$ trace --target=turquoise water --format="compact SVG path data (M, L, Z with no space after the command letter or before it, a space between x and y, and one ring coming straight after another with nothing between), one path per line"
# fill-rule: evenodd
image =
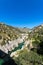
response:
M16 46L14 49L15 50L9 51L9 54L11 54L11 53L20 49L21 49L24 44L24 42L20 43L17 48Z
M17 48L16 46L14 50L15 51L19 49L21 49L24 44L24 42L20 43Z
M5 62L4 61L3 59L0 59L0 65L1 65Z

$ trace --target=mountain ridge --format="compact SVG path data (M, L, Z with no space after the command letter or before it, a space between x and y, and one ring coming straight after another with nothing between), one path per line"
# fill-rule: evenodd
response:
M13 40L18 38L20 34L22 34L22 33L27 33L30 34L31 37L33 35L34 36L35 33L40 31L40 33L42 32L43 33L43 24L40 25L31 29L29 29L30 28L24 27L25 28L13 27L13 26L7 25L5 23L0 23L0 44L2 44L2 45L7 42L8 40ZM39 35L41 35L38 33ZM31 33L31 34L30 33Z

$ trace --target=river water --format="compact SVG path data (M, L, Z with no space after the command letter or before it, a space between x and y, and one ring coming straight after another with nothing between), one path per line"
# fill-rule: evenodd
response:
M3 59L0 59L0 65L2 65L4 61Z
M24 42L20 43L17 48L16 46L12 51L9 51L9 54L11 54L11 53L20 49L21 49L24 44Z

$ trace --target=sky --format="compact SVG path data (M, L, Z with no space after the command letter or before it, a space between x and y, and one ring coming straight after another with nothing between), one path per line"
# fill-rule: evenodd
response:
M43 0L0 0L0 22L6 23L6 24L18 27L26 27L33 28L31 27L37 26L41 24L43 24Z

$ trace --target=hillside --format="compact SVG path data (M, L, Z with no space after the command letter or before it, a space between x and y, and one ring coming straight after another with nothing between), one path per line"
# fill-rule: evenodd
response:
M43 65L43 25L39 25L39 26L33 28L31 32L29 33L28 40L29 38L32 42L33 48L30 49L30 52L29 50L29 46L27 46L28 50L25 48L24 50L20 51L19 56L17 58L13 57L13 58L17 64L18 65L18 64L21 65ZM31 44L31 43L30 42L30 44ZM18 59L19 59L19 60L18 61Z
M12 58L15 61L17 65L19 64L19 65L43 65L43 25L39 25L39 26L35 27L34 28L30 30L30 29L25 27L24 28L17 28L17 27L13 27L5 24L6 24L0 23L0 44L3 45L1 48L4 50L8 50L9 51L9 47L11 49L11 55L10 56L12 56ZM18 41L17 41L17 38L18 38L18 40L20 41L20 39L22 39L22 37L19 38L20 34L25 34L25 33L27 34L28 33L28 36L27 36L28 38L26 39L24 38L25 39L25 42L23 42L24 44L23 44L24 46L21 45L22 46L22 49L18 49L19 46L17 47L14 46L14 45L11 44L14 44L14 42L13 42L9 44L9 42L8 45L6 46L6 42L8 42L8 40L12 40L15 41L16 38L16 43L15 44L17 44ZM13 50L12 49L15 49L16 51ZM22 36L25 37L25 35ZM32 45L30 46L30 45ZM24 41L24 40L23 40ZM10 42L11 42L11 41ZM29 41L30 41L30 42ZM5 44L5 45L4 45ZM10 45L11 45L11 46ZM32 46L32 47L31 46ZM3 48L2 48L3 47ZM31 48L30 47L31 47ZM8 48L8 49L7 49ZM10 52L9 52L10 53ZM19 59L19 60L18 59Z
M20 34L24 33L28 33L30 30L30 29L25 27L23 28L14 27L7 25L3 23L0 23L0 43L1 45L5 44L8 40L13 40L18 38Z
M18 37L21 32L18 28L13 27L5 24L4 23L0 23L0 44L4 45L2 44L4 44L9 40L13 40L17 38L18 38Z
M35 37L39 36L43 37L43 24L41 25L40 25L36 27L34 27L30 33L30 37Z
M30 34L30 38L32 41L33 47L34 45L35 51L36 49L38 53L43 54L43 24L41 25L40 25L36 27L35 26Z

